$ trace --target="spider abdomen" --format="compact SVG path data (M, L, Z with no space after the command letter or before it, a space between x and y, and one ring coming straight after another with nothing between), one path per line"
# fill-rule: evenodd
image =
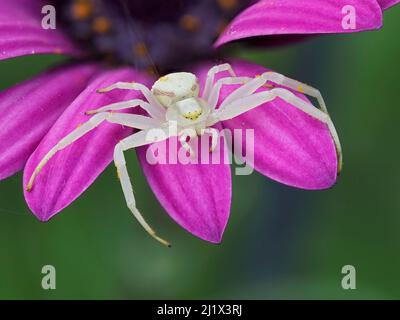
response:
M162 77L153 84L152 91L159 102L165 107L171 107L177 102L185 99L198 97L199 93L199 83L197 78L194 74L186 72L181 72L177 73L172 73Z

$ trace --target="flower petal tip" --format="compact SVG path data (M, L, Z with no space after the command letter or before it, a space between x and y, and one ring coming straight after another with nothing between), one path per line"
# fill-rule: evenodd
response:
M39 215L37 215L35 214L36 217L40 222L45 223L50 221L51 217L44 215L45 216Z
M224 230L217 230L214 232L209 232L209 230L208 230L203 233L193 232L188 230L190 233L202 240L212 244L219 245L223 242L223 238Z
M40 208L33 206L28 203L28 206L30 210L39 222L44 223L46 223L50 221L58 212L50 212L43 210Z
M400 0L378 0L379 5L381 6L382 10L386 10L399 3L400 1Z

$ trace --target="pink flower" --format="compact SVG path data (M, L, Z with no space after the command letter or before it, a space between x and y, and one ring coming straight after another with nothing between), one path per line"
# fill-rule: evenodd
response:
M60 66L0 93L0 109L3 119L0 131L0 179L4 179L24 169L24 185L42 157L60 140L88 119L85 112L117 101L142 98L139 93L117 90L106 95L97 94L96 90L119 81L138 82L150 87L156 78L136 69L128 67L107 68L93 58L108 52L119 62L136 64L143 70L150 65L149 56L154 59L151 64L162 70L168 70L181 63L185 70L195 72L203 85L210 62L191 67L195 61L215 55L211 42L216 36L216 29L208 30L209 25L217 26L223 16L239 10L228 6L236 1L197 0L180 9L178 17L163 16L154 11L161 3L154 0L144 1L141 5L163 22L156 24L147 16L134 16L132 21L122 21L118 9L104 8L99 5L116 5L98 0L82 0L54 1L54 5L65 13L61 19L63 28L44 30L41 26L41 9L45 2L38 0L0 0L0 59L7 59L23 55L61 53L80 60ZM326 125L300 111L282 100L276 99L240 116L222 123L223 128L255 129L255 169L265 175L284 184L305 189L321 189L331 187L336 181L338 160L333 139ZM379 28L382 24L382 11L398 2L366 0L360 1L311 1L265 0L255 2L235 18L216 42L216 47L234 40L281 34L312 34L361 31ZM146 176L156 196L172 218L191 233L205 240L216 243L220 242L230 213L231 193L231 173L228 165L149 165L145 159L146 148L139 148L137 152ZM122 139L133 133L131 129L103 122L99 127L57 154L43 169L31 193L25 192L25 198L31 210L42 221L47 221L80 196L112 161L114 147ZM263 67L241 61L233 61L232 65L239 76L254 77L268 70ZM357 13L356 29L346 30L342 28L342 9L346 5L352 5ZM126 24L143 32L144 41L130 36ZM211 17L209 8L217 4L221 9L221 14ZM67 37L68 33L86 44L85 50ZM234 88L229 87L222 91L220 101L224 100ZM162 12L178 12L174 8L164 8ZM132 47L135 55L132 62L128 53L132 53ZM303 94L295 94L303 99L307 99ZM111 15L99 21L107 13ZM199 56L193 53L194 47Z

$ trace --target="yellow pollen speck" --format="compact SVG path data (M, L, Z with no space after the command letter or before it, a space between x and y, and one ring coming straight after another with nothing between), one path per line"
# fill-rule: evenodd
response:
M262 76L260 74L256 74L255 77L256 78L260 78Z
M224 10L231 10L235 9L238 5L239 4L238 0L217 0L219 6Z
M160 78L159 81L164 82L168 81L168 77L166 76L164 76Z
M75 0L72 6L72 13L73 17L79 20L83 20L87 19L91 16L93 9L91 4L89 0Z
M302 85L299 85L297 89L300 93L304 93L304 89L303 89Z
M145 43L141 42L135 44L133 48L134 54L139 57L145 57L148 53L148 49Z
M202 111L198 110L200 111L193 112L189 112L183 115L184 118L188 119L193 121L198 119L202 114Z
M93 25L92 27L95 32L103 34L109 31L111 27L111 23L108 18L103 17L99 17L94 20Z
M186 30L192 32L197 32L200 27L200 22L198 18L196 16L188 14L186 14L181 17L179 22L181 27Z

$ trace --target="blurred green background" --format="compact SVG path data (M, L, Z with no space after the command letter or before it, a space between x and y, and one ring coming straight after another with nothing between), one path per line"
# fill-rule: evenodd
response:
M140 207L154 227L174 243L174 247L168 250L149 238L127 210L113 166L109 168L82 197L48 223L41 223L30 213L23 199L20 174L0 183L0 299L64 299L68 298L91 299L212 299L216 298L261 299L273 298L350 299L400 299L400 171L399 126L400 112L398 94L400 89L398 58L400 54L399 30L400 26L400 6L385 12L385 25L381 31L344 35L328 35L285 47L255 50L238 49L237 55L318 87L324 95L341 138L344 149L345 166L336 186L326 191L304 191L282 186L256 173L250 176L234 177L232 212L223 243L217 246L203 242L187 233L172 221L157 202L141 172L133 151L128 156L131 172L135 179L136 193ZM63 58L43 56L22 58L0 62L0 89L5 88L36 74ZM46 291L41 288L41 267L47 264L54 265L57 271L57 290ZM341 289L341 267L348 264L355 265L357 272L357 290Z

